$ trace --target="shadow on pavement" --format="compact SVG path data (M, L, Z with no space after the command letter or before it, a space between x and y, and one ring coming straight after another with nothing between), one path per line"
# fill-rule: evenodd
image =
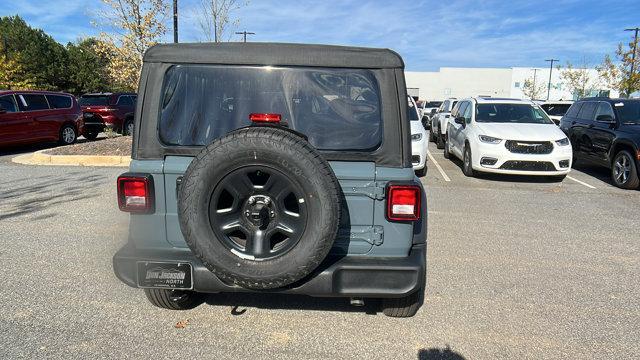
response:
M573 169L574 169L608 184L615 187L611 179L611 170L607 168L600 166L579 162L573 165Z
M453 351L448 347L444 349L432 348L419 350L418 355L418 360L466 360L463 356L457 352Z
M55 142L51 142L49 143L39 143L27 145L17 145L4 147L0 148L0 156L10 156L15 155L15 156L42 150L54 148L61 145ZM84 143L90 141L83 137L79 137L76 143L79 144ZM107 139L102 135L100 137L92 141L97 141Z
M68 173L65 178L49 178L42 181L37 181L27 185L11 186L4 186L6 183L0 183L2 190L0 190L0 220L12 218L43 211L57 204L69 204L75 201L96 197L101 194L95 192L96 187L108 180L103 176L95 174L87 174L80 171L73 171ZM39 219L55 216L55 214L40 214Z
M343 298L319 298L301 295L287 294L255 293L220 293L218 294L211 294L207 296L205 303L213 306L227 306L232 307L230 311L232 315L242 315L253 308L264 309L295 310L309 310L365 313L371 315L375 315L379 312L380 304L378 300L365 300L365 305L361 307L357 307L349 305L349 299Z

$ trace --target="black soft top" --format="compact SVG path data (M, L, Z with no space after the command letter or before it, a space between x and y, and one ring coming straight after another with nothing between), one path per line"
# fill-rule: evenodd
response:
M299 66L379 69L384 68L404 68L403 60L396 52L386 49L324 45L273 43L263 43L251 42L249 43L196 43L162 44L151 47L144 55L144 62L165 63L218 64L241 65Z

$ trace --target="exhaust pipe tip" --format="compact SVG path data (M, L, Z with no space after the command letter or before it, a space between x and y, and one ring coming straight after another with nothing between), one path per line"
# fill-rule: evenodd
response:
M365 305L363 298L350 298L350 305L358 307L361 307Z

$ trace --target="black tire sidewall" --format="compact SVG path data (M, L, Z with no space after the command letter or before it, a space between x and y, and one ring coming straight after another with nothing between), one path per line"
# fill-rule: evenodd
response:
M475 176L474 175L474 171L472 165L472 156L471 151L468 144L465 147L463 155L463 172L466 176L471 177ZM468 164L469 164L467 167L467 161L466 163L467 156L469 161Z
M313 157L299 149L305 139L298 138L298 147L292 139L293 134L283 138L270 137L268 133L262 136L241 131L236 132L250 137L232 136L233 141L224 138L207 147L191 164L184 175L178 202L180 223L185 240L196 256L213 272L221 278L245 287L258 288L274 288L293 283L310 273L325 258L335 239L339 220L339 208L338 185L334 175L328 176L322 172L323 166L317 162L325 162L319 157ZM210 196L217 184L228 174L239 167L252 165L269 166L282 172L298 183L302 189L305 197L307 216L307 221L303 235L297 244L287 253L269 260L257 261L242 258L230 252L217 237L211 227L208 216Z
M635 160L631 153L625 150L621 150L616 154L612 163L611 170L611 177L614 184L618 187L624 189L635 189L639 187L640 181L638 174ZM630 172L629 177L625 183L618 183L615 177L615 164L621 156L626 156L630 163Z
M75 127L73 125L69 124L65 124L60 128L59 135L59 142L62 144L66 145L70 145L76 142L78 137L78 134ZM74 138L72 142L67 142L64 140L64 136L63 134L65 129L66 129L69 128L74 132Z

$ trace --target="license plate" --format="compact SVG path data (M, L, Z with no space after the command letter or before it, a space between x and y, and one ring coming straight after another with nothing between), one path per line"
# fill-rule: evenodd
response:
M142 261L137 263L138 271L138 286L142 288L156 288L179 289L193 289L192 278L192 266L188 263L151 262Z

